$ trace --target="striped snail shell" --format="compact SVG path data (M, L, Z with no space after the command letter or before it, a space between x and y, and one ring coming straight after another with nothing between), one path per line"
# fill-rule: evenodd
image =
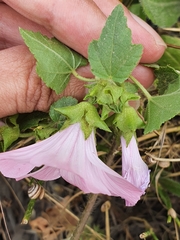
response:
M40 200L43 199L45 192L44 188L40 185L38 184L32 184L28 190L28 194L29 198L34 199L35 199L39 198Z

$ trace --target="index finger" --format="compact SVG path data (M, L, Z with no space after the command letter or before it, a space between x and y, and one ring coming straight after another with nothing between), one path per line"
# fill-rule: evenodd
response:
M5 2L14 9L23 15L37 23L43 26L49 31L57 38L64 43L78 52L87 57L87 51L89 43L94 39L98 39L106 20L106 16L104 15L93 1L85 0L81 1L77 0L58 0L60 1L53 0L49 1L39 0L30 1L26 0L16 0L18 1L10 0L5 0Z
M103 0L57 0L50 0L45 2L44 0L34 0L30 1L26 0L3 0L9 5L13 7L17 11L28 18L45 27L49 31L58 39L84 56L87 57L88 45L94 39L98 39L103 28L107 17L112 11L116 5L120 4L118 0L106 0L105 4ZM162 55L165 49L165 45L156 32L143 21L137 17L132 15L124 6L125 15L127 16L127 22L132 31L132 38L134 43L139 43L143 45L144 49L141 62L150 63L157 61Z

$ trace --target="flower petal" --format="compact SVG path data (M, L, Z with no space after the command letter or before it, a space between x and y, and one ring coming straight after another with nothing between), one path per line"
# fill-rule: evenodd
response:
M61 177L59 169L51 167L43 166L43 167L36 171L25 175L20 177L16 177L16 180L20 180L27 177L31 177L41 180L45 181L50 180L54 180Z
M140 155L139 152L135 137L133 136L128 146L126 146L126 142L124 138L122 137L121 136L122 154L122 175L124 178L135 186L144 194L149 184L150 180L150 170L149 170L147 165L145 164ZM126 202L126 205L130 205L130 203Z
M26 162L22 163L15 160L15 161L10 160L6 159L0 161L0 170L4 176L12 178L17 178L31 171L34 167L35 166L31 164Z
M0 171L6 176L20 179L27 176L31 176L41 180L50 180L58 178L62 176L65 180L81 189L86 193L100 193L115 196L120 196L125 199L133 205L139 200L142 193L142 191L133 185L102 162L98 157L95 144L95 137L93 131L86 141L85 139L79 123L76 123L61 131L55 134L51 137L38 143L19 149L3 153L0 154L0 161L3 165L0 164ZM43 165L45 166L35 172L29 173L29 171L34 167L39 167ZM14 169L12 174L11 169L12 164ZM22 166L26 166L23 170Z

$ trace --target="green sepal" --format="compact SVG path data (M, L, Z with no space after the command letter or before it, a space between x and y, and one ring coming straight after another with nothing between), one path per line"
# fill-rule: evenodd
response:
M93 104L97 104L102 106L101 119L106 119L109 115L111 113L119 113L121 112L124 105L124 104L130 100L135 100L139 99L139 96L134 92L135 90L131 85L123 83L124 84L117 84L112 81L99 80L97 83L89 86L88 85L89 91L85 98L87 101L87 99Z
M140 96L136 93L127 92L124 88L121 98L121 105L123 106L129 101L137 100L140 99Z
M122 87L116 85L114 82L110 81L100 80L95 84L87 86L89 89L89 91L85 98L86 99L91 99L91 101L92 101L99 104L100 105L108 104L112 104L116 103L121 95L122 91Z
M101 80L94 84L89 86L89 92L86 96L85 98L87 101L87 99L93 104L97 104L101 105L106 113L102 119L105 119L105 116L108 115L108 111L111 112L111 111L115 112L119 112L121 111L120 107L121 103L120 98L122 94L123 90L124 89L120 86L111 81L107 81Z
M91 133L95 128L99 128L105 131L111 132L110 131L110 130L104 121L102 120L101 119L98 113L96 108L91 104L87 102L82 102L76 105L60 108L54 109L57 111L58 111L67 117L69 119L64 123L63 128L63 129L75 123L79 123L78 122L81 124L81 128L84 133L85 139L87 139Z
M106 120L109 116L112 111L107 105L103 105L102 107L101 114L101 118L102 120Z
M113 124L121 131L122 135L125 139L127 144L128 145L132 137L137 129L145 127L144 126L144 124L142 120L139 116L134 108L126 105L125 107L124 105L123 111L120 113L115 114L114 121L113 119Z

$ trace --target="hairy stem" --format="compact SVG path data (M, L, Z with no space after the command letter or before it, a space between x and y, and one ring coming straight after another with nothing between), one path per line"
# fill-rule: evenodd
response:
M74 76L80 80L87 82L94 82L97 80L94 78L87 78L80 75L74 70L73 69L72 73Z
M132 76L129 77L136 85L143 93L148 100L150 100L152 96L149 94L149 93L137 79Z

